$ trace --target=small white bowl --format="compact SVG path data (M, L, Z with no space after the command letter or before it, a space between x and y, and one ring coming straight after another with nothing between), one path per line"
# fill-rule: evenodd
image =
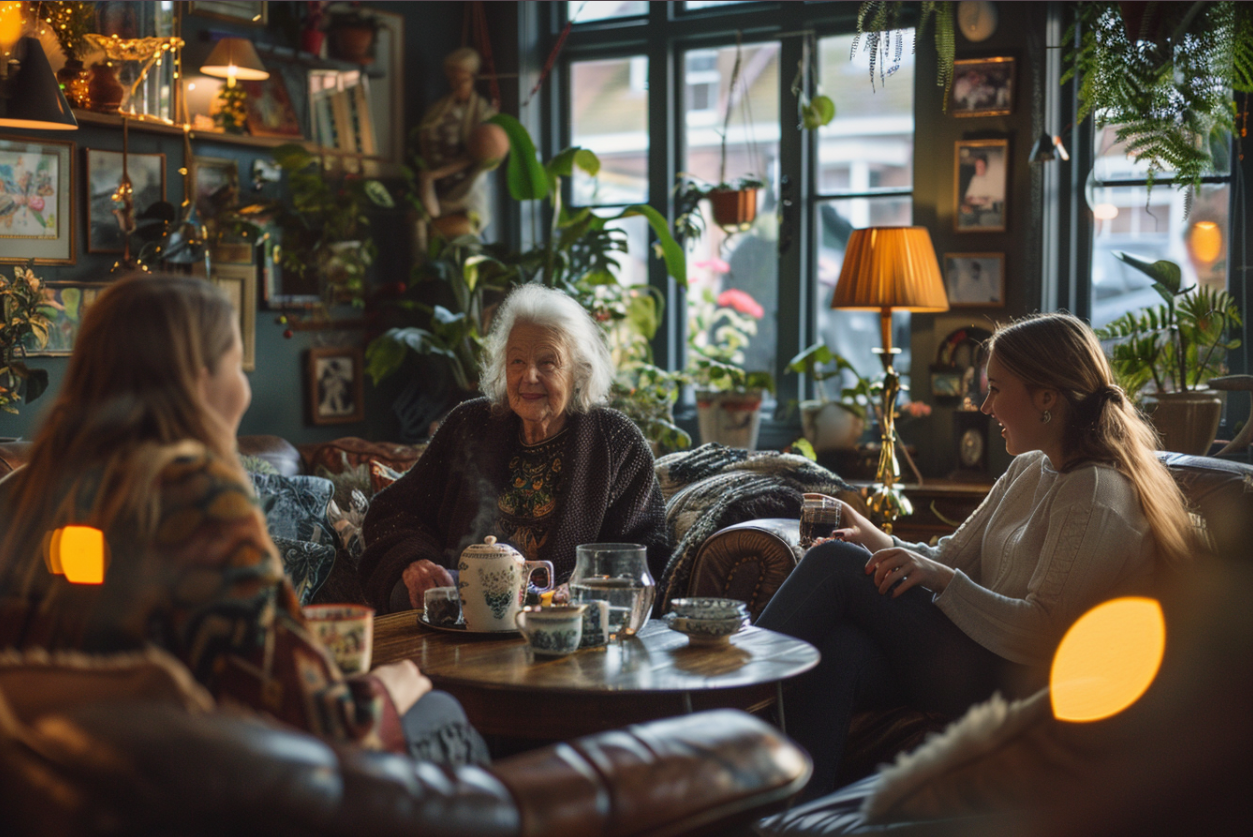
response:
M677 616L693 619L715 619L748 618L748 609L744 602L736 599L709 597L689 597L675 599L671 604L672 612Z
M672 612L662 617L668 627L687 636L692 644L724 644L729 642L730 637L748 624L748 619L745 615L726 618L704 619L684 617Z

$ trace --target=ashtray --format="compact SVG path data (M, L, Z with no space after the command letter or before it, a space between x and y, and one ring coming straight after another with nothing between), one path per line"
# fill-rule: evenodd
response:
M748 616L739 616L716 618L694 618L681 616L672 612L662 617L669 628L688 636L690 644L727 644L731 636L748 624Z
M746 604L738 599L711 597L689 597L674 599L671 604L672 613L681 617L693 619L729 619L738 618L747 619L749 614Z

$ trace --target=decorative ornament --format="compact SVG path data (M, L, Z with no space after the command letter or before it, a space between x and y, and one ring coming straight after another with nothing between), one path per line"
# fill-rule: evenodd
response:
M233 134L242 134L246 131L247 111L247 95L241 85L230 86L224 84L214 102L213 115L214 124L223 131Z

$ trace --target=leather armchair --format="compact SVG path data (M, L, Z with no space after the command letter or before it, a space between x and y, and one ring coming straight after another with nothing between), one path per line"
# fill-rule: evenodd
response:
M50 661L37 652L0 658L0 804L8 834L71 835L152 834L364 835L474 835L478 837L592 835L686 835L753 819L778 807L806 783L811 768L807 756L771 727L740 711L720 710L632 726L517 755L486 767L443 767L397 755L336 746L252 716L214 710L210 700L174 659L155 651L114 664L77 656Z

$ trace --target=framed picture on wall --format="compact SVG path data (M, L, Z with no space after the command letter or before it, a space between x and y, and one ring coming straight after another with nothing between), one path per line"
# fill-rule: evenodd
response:
M94 149L85 149L85 179L88 185L86 200L88 237L87 248L89 253L123 253L123 233L114 212L113 195L117 189L123 174L122 152ZM140 154L132 153L127 155L127 174L133 187L135 216L139 215L154 204L166 200L166 160L164 154Z
M955 145L955 228L957 232L992 232L1005 231L1007 210L1006 196L1009 165L1009 141L1005 139L986 140L958 140Z
M281 73L273 71L265 81L239 81L247 95L247 124L249 133L254 136L302 138L301 125Z
M57 307L52 305L44 306L41 310L51 320L47 344L42 348L29 337L24 347L28 356L69 356L72 352L83 315L94 302L101 291L109 285L105 283L50 282L45 282L45 289L52 294L49 301L55 303Z
M950 307L1003 307L1005 303L1005 257L1003 253L946 253L944 258L946 291Z
M363 351L356 347L316 347L310 349L308 364L308 382L310 397L312 422L316 425L357 422L364 420L363 368Z
M75 243L73 216L70 201L72 197L74 142L0 137L0 263L24 263L33 257L37 264L73 264L75 260Z
M210 282L222 289L231 300L239 316L239 323L243 346L243 357L242 366L245 371L256 371L256 346L257 268L252 265L214 263Z
M237 202L239 193L239 180L237 162L231 159L194 156L191 161L191 180L193 191L192 198L197 215L202 222L209 222L225 207L232 206Z
M265 27L268 21L267 2L245 2L241 0L211 0L204 2L193 0L189 5L189 11L194 15Z
M954 77L952 86L950 112L957 117L972 117L1006 115L1012 113L1015 69L1014 59L1010 57L989 58L954 61Z

